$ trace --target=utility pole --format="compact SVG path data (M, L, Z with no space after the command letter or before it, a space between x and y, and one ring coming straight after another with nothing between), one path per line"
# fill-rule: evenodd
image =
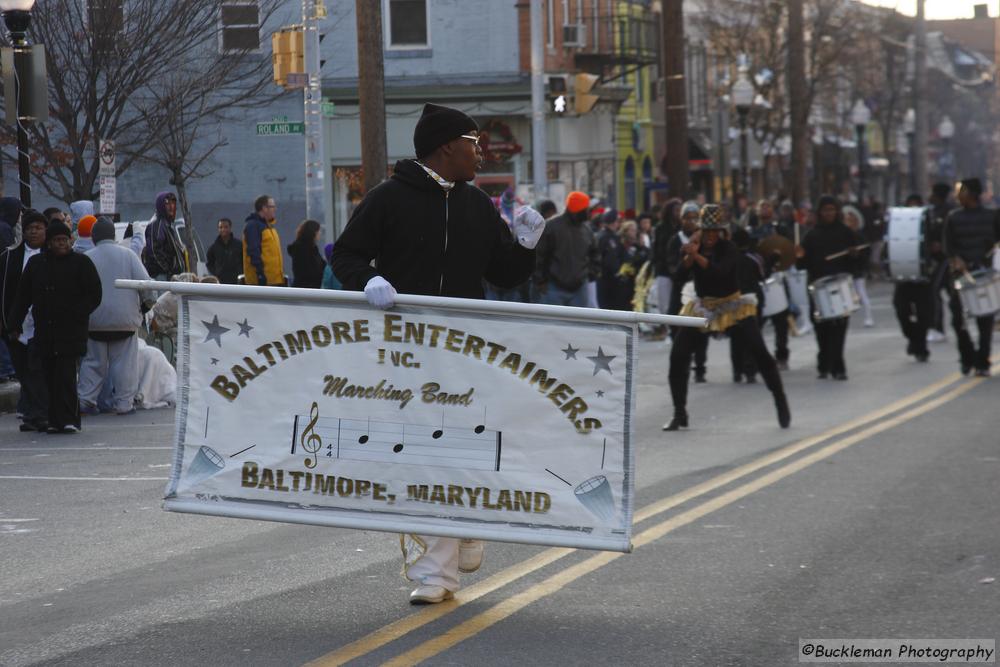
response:
M683 0L665 0L663 4L662 21L662 38L664 58L666 121L666 147L668 180L671 196L686 199L689 176L689 162L685 65L685 45L683 9Z
M922 194L926 191L927 183L927 156L928 126L926 92L926 75L927 41L924 0L917 0L915 47L914 55L915 59L913 97L913 107L916 113L915 122L915 140L910 148L915 152L912 162L914 168L913 181L916 188L915 193Z
M543 4L542 0L530 0L531 77L532 129L532 153L534 197L536 203L548 196L547 173L547 151L545 123L546 119L546 104L544 86L544 40L542 14Z
M805 102L804 92L806 88L805 61L804 20L803 0L788 0L788 62L787 91L789 100L791 143L791 199L796 208L806 195L807 189L807 158L810 142L808 134L809 106Z
M303 27L304 67L307 79L304 94L305 172L306 208L306 218L318 221L325 230L325 237L328 242L334 241L333 216L328 216L329 204L326 187L328 174L325 153L322 108L322 87L319 22L325 15L323 0L303 0Z
M361 133L361 146L363 185L366 193L384 180L387 166L386 130L384 88L383 37L381 10L382 2L369 0L356 0L357 33L359 78L358 90Z

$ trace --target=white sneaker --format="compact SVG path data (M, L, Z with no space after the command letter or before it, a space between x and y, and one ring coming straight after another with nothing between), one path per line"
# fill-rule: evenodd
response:
M938 343L944 342L947 340L947 336L942 332L935 329L929 329L926 336L926 341L933 344Z
M484 552L484 544L482 540L466 539L461 539L459 545L459 572L464 573L471 573L477 571L480 567L482 563Z
M871 328L875 326L874 320L870 317L865 319L863 323L864 327L869 328Z
M421 585L412 591L410 595L410 604L436 604L455 597L453 592L441 586L433 585Z

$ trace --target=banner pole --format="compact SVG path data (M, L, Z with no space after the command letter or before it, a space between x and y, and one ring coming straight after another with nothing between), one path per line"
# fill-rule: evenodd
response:
M430 296L399 294L396 298L396 305L440 308L468 312L548 317L576 321L597 321L628 325L641 323L658 325L662 324L700 328L707 324L704 318L588 308ZM262 298L286 301L301 301L368 305L364 293L352 291L242 285L226 285L210 283L197 283L116 279L115 286L122 289L168 291L182 295L245 299Z

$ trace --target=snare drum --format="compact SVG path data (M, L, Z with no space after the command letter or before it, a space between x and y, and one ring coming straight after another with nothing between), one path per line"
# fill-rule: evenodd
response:
M961 277L956 280L955 286L958 291L964 309L969 317L982 317L992 315L1000 311L1000 274L990 269L983 269L972 273L971 276L975 282L969 282L967 278Z
M888 243L888 266L891 277L897 281L926 281L924 261L925 255L924 238L922 224L924 209L915 207L894 207L889 210L889 221L887 237Z
M852 313L860 308L860 301L853 284L853 280L850 274L843 273L824 277L813 282L808 288L813 300L814 308L814 316L817 321L822 321L849 317Z
M761 313L763 317L770 317L788 310L789 304L786 292L784 276L782 272L775 273L762 284L762 288L764 293L764 307Z

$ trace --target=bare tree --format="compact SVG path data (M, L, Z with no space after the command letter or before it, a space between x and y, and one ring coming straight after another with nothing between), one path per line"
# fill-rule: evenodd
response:
M114 139L120 155L116 173L123 174L137 161L159 153L167 144L196 146L200 124L179 130L180 124L200 115L203 119L243 101L248 90L255 90L270 77L270 59L266 53L251 49L220 51L221 38L220 3L216 0L128 0L122 3L105 0L39 0L32 13L31 40L45 45L48 57L50 123L31 126L32 177L48 194L64 201L97 198L98 148L101 139ZM264 26L282 4L280 0L259 0L259 25ZM208 89L214 83L211 93L192 100L183 95ZM152 113L153 103L177 109L169 113ZM189 177L203 166L204 158L195 169L186 168ZM176 85L186 77L190 86ZM181 110L189 105L196 111Z

